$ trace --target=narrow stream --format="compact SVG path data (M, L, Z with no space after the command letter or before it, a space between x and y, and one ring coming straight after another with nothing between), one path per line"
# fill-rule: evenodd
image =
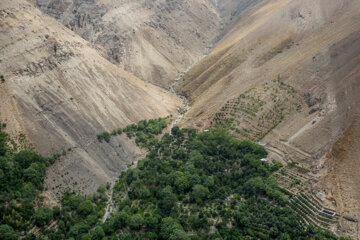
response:
M170 129L175 126L179 122L182 120L185 114L190 108L190 107L188 104L187 99L183 96L176 93L175 88L179 81L183 79L184 75L191 69L208 54L205 54L201 57L187 68L187 69L180 73L177 78L175 78L173 83L170 87L170 92L177 95L182 101L183 103L184 109L180 109L180 113L173 121L170 126Z

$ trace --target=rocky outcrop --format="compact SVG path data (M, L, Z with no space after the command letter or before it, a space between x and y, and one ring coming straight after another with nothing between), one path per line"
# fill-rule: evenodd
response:
M230 22L237 19L238 16L245 11L249 10L252 7L261 2L261 0L214 0L210 1L212 2L218 11L220 15L223 19L224 23Z
M101 54L114 63L125 67L125 69L146 80L168 88L177 75L202 56L211 45L213 41L222 31L221 27L222 21L215 6L207 0L190 0L186 1L178 0L157 0L153 1L143 0L108 1L104 0L96 1L82 1L74 0L70 1L60 0L36 0L37 6L46 13L54 17L64 25L95 45Z

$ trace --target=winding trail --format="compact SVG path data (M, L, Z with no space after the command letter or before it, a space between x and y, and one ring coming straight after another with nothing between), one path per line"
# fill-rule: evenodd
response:
M102 221L103 223L109 218L111 213L112 213L114 209L113 196L113 190L114 184L113 182L110 188L107 193L108 198L109 197L108 201L106 205L105 212L103 216Z

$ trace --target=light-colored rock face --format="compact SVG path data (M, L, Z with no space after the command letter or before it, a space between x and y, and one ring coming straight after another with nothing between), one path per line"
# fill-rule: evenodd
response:
M221 19L215 7L207 0L157 0L153 1L145 0L104 0L86 1L64 0L35 0L38 7L81 36L95 45L100 53L115 64L121 65L138 77L165 87L169 87L178 74L200 58L218 35L222 32Z
M245 11L254 6L258 3L262 1L260 0L214 0L210 1L212 2L222 18L227 22L230 22L236 19L236 17L240 15L243 11Z
M83 39L50 17L45 15L28 2L19 0L5 0L0 2L0 73L5 76L6 82L0 85L1 101L0 108L2 121L8 121L8 131L24 131L39 152L46 155L70 148L72 149L64 158L51 167L48 174L47 184L50 189L62 183L65 188L64 179L69 181L69 185L77 183L76 188L82 189L86 192L93 190L99 185L113 180L126 165L142 153L135 145L124 138L115 139L109 144L100 144L96 139L96 134L145 119L163 117L177 113L177 107L181 104L175 95L141 80L114 65L102 57Z

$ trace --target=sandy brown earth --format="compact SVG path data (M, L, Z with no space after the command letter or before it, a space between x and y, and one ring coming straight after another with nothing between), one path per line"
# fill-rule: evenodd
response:
M144 119L163 117L177 113L177 107L182 105L175 95L141 80L111 63L99 55L97 51L90 47L90 44L52 18L45 15L30 3L22 0L8 1L0 1L0 72L5 78L5 83L0 83L1 113L1 121L8 122L6 130L16 135L20 132L24 132L39 152L48 156L63 150L68 151L67 155L50 167L47 175L46 184L49 189L54 191L63 190L68 186L73 187L84 193L95 190L99 185L111 181L118 176L119 171L125 169L127 164L142 155L142 151L124 137L118 137L118 140L113 139L110 144L101 144L97 142L96 135L105 130L110 130Z
M358 179L360 153L358 153L359 135L358 131L360 58L360 2L348 0L340 1L335 0L299 1L278 0L276 1L263 1L240 14L233 27L212 52L189 71L176 87L178 91L188 97L191 107L182 122L182 126L196 127L202 129L209 127L216 117L226 112L236 99L242 94L249 95L253 89L266 88L266 83L278 78L279 74L282 82L294 88L296 92L293 98L287 97L289 101L299 106L288 113L284 113L284 118L261 140L277 158L287 158L298 161L303 166L313 170L309 175L313 178L313 193L322 199L326 206L335 209L343 216L351 216L359 220L360 201ZM359 238L358 224L342 219L336 228L337 233ZM265 120L249 117L235 127L248 126L251 119L252 126L260 126ZM283 98L268 90L269 96L263 99L273 99L273 105ZM272 103L266 102L265 107Z

